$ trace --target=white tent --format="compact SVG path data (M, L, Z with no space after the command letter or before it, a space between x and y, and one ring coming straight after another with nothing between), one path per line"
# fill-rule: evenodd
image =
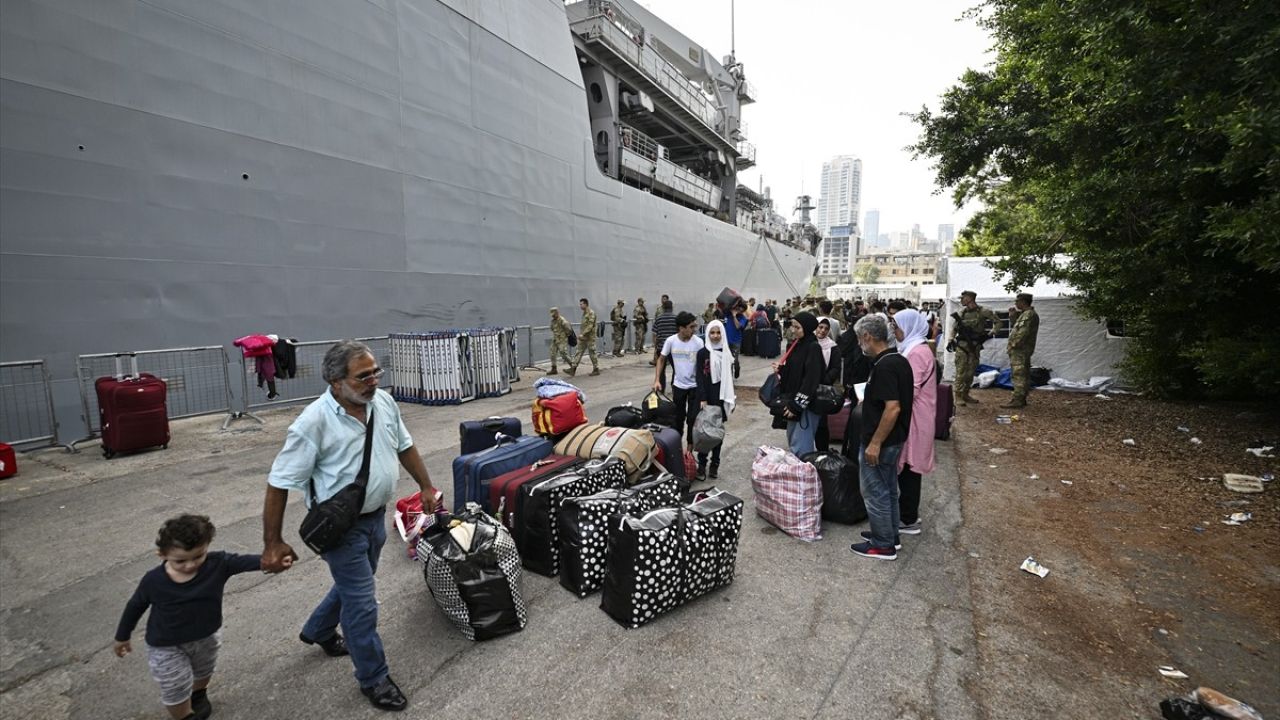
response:
M1042 280L1031 287L1021 288L1017 292L1029 292L1034 296L1033 305L1040 317L1040 326L1031 366L1050 368L1051 377L1084 383L1097 376L1119 377L1117 366L1124 356L1127 342L1126 338L1109 335L1104 323L1083 318L1075 312L1072 301L1079 291L1067 284ZM1006 312L1013 304L1016 293L1004 290L1005 276L999 276L983 262L1000 258L949 258L948 263L948 295L946 303L946 337L950 336L954 319L950 316L960 310L960 293L969 290L976 292L979 305L998 313ZM996 338L985 343L981 356L981 363L1001 368L1009 367L1006 339ZM954 354L944 352L944 378L954 380ZM1058 262L1065 262L1065 256L1059 256Z

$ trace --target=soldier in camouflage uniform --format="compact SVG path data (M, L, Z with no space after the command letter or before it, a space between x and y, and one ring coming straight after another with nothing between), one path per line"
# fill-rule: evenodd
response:
M551 307L549 311L551 319L550 326L552 337L550 357L551 367L545 374L550 375L558 374L557 365L557 359L563 359L567 369L572 368L572 361L568 354L568 338L572 330L570 323L560 314L557 307Z
M633 311L632 320L635 331L634 352L641 355L644 351L644 339L647 332L649 323L647 310L644 304L644 298L638 298L636 302L636 306Z
M592 375L599 375L598 359L596 346L597 338L597 326L598 322L596 314L589 306L589 301L585 298L580 298L580 304L583 314L578 336L579 340L578 352L574 361L567 374L575 375L584 355L588 354L593 366Z
M993 312L976 304L976 293L972 291L963 291L961 295L962 310L953 314L954 323L948 349L954 351L956 370L954 389L957 404L961 406L979 402L970 395L974 376L983 343L990 338L998 320Z
M624 300L619 299L615 307L611 312L612 335L613 349L612 353L614 357L622 357L625 346L626 321L625 306Z
M708 304L707 308L702 315L702 318L704 326L715 319L716 309L716 304L713 302Z
M1028 293L1021 293L1016 296L1015 307L1010 309L1010 316L1012 324L1007 347L1012 370L1013 395L1010 402L1002 406L1006 408L1018 408L1025 407L1030 384L1030 361L1035 348L1039 325L1038 315L1032 306L1033 296Z

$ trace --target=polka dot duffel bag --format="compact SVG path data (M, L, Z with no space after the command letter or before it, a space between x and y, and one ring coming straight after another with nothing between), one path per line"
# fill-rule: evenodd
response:
M424 575L431 594L448 619L470 640L485 640L521 630L528 620L521 593L521 563L515 542L505 527L474 503L467 503L463 511L430 529L419 539L417 557L424 562Z
M604 581L608 548L610 518L622 515L642 515L657 508L678 506L680 499L680 481L675 475L664 472L657 477L624 489L612 489L581 497L569 498L563 501L558 518L559 530L560 584L580 597L585 597L599 589Z
M552 578L558 574L560 561L558 516L562 509L562 502L567 499L596 493L610 487L622 487L626 481L625 462L621 458L594 459L580 467L566 473L521 486L518 512L520 520L516 539L524 568Z
M742 520L742 499L714 488L696 496L694 502L683 507L656 509L642 516L629 515L610 525L609 547L601 608L624 627L636 628L683 604L732 581Z

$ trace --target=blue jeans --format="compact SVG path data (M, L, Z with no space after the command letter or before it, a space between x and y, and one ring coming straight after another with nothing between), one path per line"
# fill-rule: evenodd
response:
M820 419L817 414L807 410L802 412L799 420L788 420L786 433L790 451L798 457L816 451L815 439Z
M376 602L374 577L382 548L386 540L385 509L361 517L344 538L343 545L322 555L322 559L328 564L334 583L304 625L303 632L311 640L324 641L332 638L340 622L355 670L354 675L362 688L372 687L382 682L389 674L381 639L377 631L378 607Z
M877 465L869 466L865 458L866 445L862 444L859 449L860 477L860 487L870 522L871 542L874 547L893 549L898 541L900 517L897 462L904 445L882 446Z

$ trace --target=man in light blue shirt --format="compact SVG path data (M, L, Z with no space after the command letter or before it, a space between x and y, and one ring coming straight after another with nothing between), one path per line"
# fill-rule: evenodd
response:
M308 486L314 481L315 502L322 502L353 481L361 468L368 417L372 412L372 443L365 499L360 517L340 546L321 555L329 566L334 584L304 625L299 638L305 643L318 645L330 656L350 655L361 690L376 708L399 711L408 705L405 696L390 677L378 631L374 576L386 537L385 506L393 496L401 465L420 486L425 508L433 511L440 503L425 466L403 422L396 402L377 386L383 372L367 345L353 341L340 341L326 352L321 373L331 388L305 408L288 430L284 446L275 460L269 476L263 514L264 538L262 568L270 573L287 569L298 556L282 538L283 517L289 489L304 493L309 508L312 502ZM347 638L336 632L340 623Z

